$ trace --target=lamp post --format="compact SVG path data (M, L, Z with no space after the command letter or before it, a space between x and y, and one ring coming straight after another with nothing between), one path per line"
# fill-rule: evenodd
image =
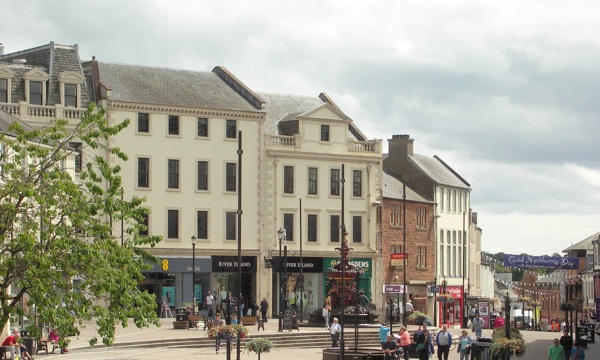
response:
M278 331L283 332L283 319L284 309L286 304L286 300L284 294L285 290L284 277L286 277L282 275L282 268L287 276L287 253L286 230L281 228L277 232L279 243L279 257L281 266L279 270L280 284L279 310ZM285 242L285 251L286 255L285 257L285 261L283 261L282 254L282 242Z
M194 236L191 237L192 251L192 315L195 311L195 301L196 303L195 296L195 288L194 290L195 282L195 274L196 270L195 263L195 249L197 238Z
M407 235L406 212L406 186L403 180L402 200L403 210L403 259L404 263L403 270L403 291L402 314L403 314L402 323L406 326L407 322L406 305L406 297L408 296L407 289L407 256L406 241Z
M443 275L442 288L442 292L443 296L442 300L443 306L443 318L442 327L446 322L446 317L447 313L446 309L447 305L446 291L447 283L445 279L445 275Z

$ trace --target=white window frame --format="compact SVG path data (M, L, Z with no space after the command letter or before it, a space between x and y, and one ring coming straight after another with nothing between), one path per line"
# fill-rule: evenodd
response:
M61 102L65 107L65 84L76 85L76 97L77 95L76 104L76 108L81 108L81 86L85 83L85 79L79 72L73 71L65 71L58 75L59 86L59 90Z

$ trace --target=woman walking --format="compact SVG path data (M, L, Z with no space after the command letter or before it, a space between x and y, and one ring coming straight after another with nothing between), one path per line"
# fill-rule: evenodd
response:
M325 327L328 331L330 327L329 325L329 321L331 309L331 300L330 295L327 295L324 302L324 306L322 311L322 315L325 321Z
M472 341L470 337L468 336L467 331L468 330L462 330L462 333L458 341L457 352L459 352L460 356L460 360L468 360Z

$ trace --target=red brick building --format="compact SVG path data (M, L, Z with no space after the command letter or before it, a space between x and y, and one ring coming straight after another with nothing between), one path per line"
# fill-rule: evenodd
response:
M435 230L434 203L407 187L398 178L384 172L383 181L381 212L381 249L383 276L383 285L402 285L406 279L408 297L411 301L415 309L425 313L433 319L433 311L434 297L429 292L428 285L433 284L435 276ZM388 302L391 298L394 302L402 303L402 296L396 293L385 293L385 286L383 297ZM398 289L398 286L389 289ZM406 192L404 199L404 188Z

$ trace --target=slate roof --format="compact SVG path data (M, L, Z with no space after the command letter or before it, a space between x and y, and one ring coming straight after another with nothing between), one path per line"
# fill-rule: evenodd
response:
M563 250L563 252L567 252L575 250L588 250L593 251L593 246L592 241L597 240L599 239L600 233L600 232L598 232L574 244Z
M22 79L23 73L35 68L40 68L50 75L48 83L47 105L55 105L61 103L58 76L65 71L74 71L84 75L79 56L77 45L61 45L50 42L49 44L9 54L0 55L0 63L7 64L12 64L13 59L24 59L27 61L26 65L16 66L10 68L18 73L13 79L12 103L16 103L25 100L24 87ZM93 97L88 90L90 84L84 83L81 88L81 107L87 107Z
M111 99L117 101L190 107L227 110L257 112L255 108L214 73L197 71L123 64L104 62L98 61L98 66L100 79L111 91Z
M470 189L470 184L469 184L437 157L433 157L433 158L418 154L414 154L409 157L414 163L434 181L439 184L466 189Z
M284 130L280 133L278 126L278 122L283 119L288 120L295 118L299 114L312 110L325 103L320 97L313 97L293 95L284 94L262 93L257 94L265 100L264 108L267 113L266 121L264 125L266 134L277 135L293 135L293 129Z
M383 186L383 197L393 199L402 199L402 195L403 185L402 181L398 179L385 170L382 178ZM407 186L406 187L406 200L427 203L434 203L428 200L417 193Z
M4 111L0 110L0 133L3 133L9 136L13 136L17 135L13 132L7 130L13 123L18 122L23 129L29 130L33 130L30 126Z

